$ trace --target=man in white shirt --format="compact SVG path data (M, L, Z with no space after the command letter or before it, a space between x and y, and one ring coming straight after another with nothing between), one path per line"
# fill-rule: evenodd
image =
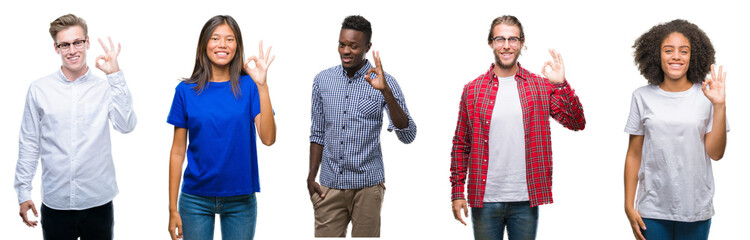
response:
M113 239L113 215L112 200L118 192L111 150L109 127L110 121L116 131L127 133L134 129L137 121L132 106L132 98L117 62L120 46L115 47L111 39L109 48L99 39L105 54L96 57L96 67L106 74L106 80L94 75L86 64L86 53L90 46L86 23L82 18L69 14L60 17L50 23L49 31L54 41L54 49L61 56L62 66L57 72L34 81L29 87L22 120L19 141L19 158L17 163L14 187L17 193L20 206L19 214L25 224L30 227L36 226L38 222L29 220L26 213L30 210L38 217L37 210L31 198L32 181L40 158L42 163L42 215L41 219L44 239Z

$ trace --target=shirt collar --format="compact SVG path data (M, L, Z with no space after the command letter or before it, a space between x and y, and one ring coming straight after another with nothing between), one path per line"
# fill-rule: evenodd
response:
M526 80L529 75L529 71L524 68L523 68L519 62L517 62L518 70L516 73L515 77L517 81L522 80ZM496 81L497 77L494 72L495 63L492 63L488 71L488 76L490 76L490 80L491 82Z
M365 64L357 71L355 73L352 79L358 79L364 77L364 76L369 70L372 66L369 61L370 60L365 59ZM345 78L346 77L348 80L348 77L346 69L343 68L343 65L339 65L341 68L341 72Z
M62 67L60 67L57 72L58 78L61 81L66 83L79 82L85 82L89 77L91 73L91 68L88 68L86 73L73 81L69 80L64 74L62 70Z

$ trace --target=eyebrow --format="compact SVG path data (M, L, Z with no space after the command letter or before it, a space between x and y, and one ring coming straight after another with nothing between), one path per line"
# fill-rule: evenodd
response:
M86 39L75 39L71 42L57 42L57 44L61 44L66 43L71 44L77 41L82 41Z
M672 45L666 45L661 48L664 48L670 47L674 48L674 46ZM685 48L690 48L690 46L684 45L679 47L679 48L683 48L687 47Z

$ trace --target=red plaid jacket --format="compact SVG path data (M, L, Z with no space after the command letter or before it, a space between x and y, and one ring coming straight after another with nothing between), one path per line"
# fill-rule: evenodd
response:
M553 85L545 78L529 72L520 65L515 77L522 109L524 130L527 186L531 206L553 203L551 190L552 180L552 158L549 119L549 115L567 128L574 130L582 130L586 126L583 110L578 98L565 80L562 84ZM489 70L464 86L451 155L451 170L452 200L464 198L464 188L467 172L469 172L468 201L470 207L482 207L486 181L489 155L488 136L495 97L498 89L497 78L493 71L494 63Z

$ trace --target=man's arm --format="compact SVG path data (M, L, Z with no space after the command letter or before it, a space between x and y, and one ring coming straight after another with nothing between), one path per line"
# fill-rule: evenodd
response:
M309 166L309 172L307 180L307 186L310 196L317 192L323 199L324 196L319 184L315 180L319 170L321 163L325 133L325 119L323 106L323 102L318 83L319 77L315 78L313 86L311 104L311 124Z
M394 80L390 83L385 75L379 55L379 52L373 50L373 56L376 67L369 69L365 77L365 78L375 89L379 90L384 97L388 111L388 113L391 123L388 130L391 131L395 129L398 137L400 141L407 144L413 142L416 136L416 125L406 109L405 101L401 90ZM373 79L370 77L371 72L377 76Z
M40 117L37 110L37 107L33 92L33 85L28 90L19 136L19 156L16 167L14 187L17 193L19 205L19 214L25 224L30 227L35 227L39 221L32 221L28 220L27 215L28 210L31 210L37 218L38 216L36 208L31 198L32 183L38 164L40 149Z
M471 140L472 130L469 122L470 118L468 114L467 103L468 85L464 87L461 98L457 124L453 140L453 144L451 154L450 178L451 186L452 211L455 219L466 225L461 215L461 209L468 218L468 206L464 194L464 189L465 185L469 159L471 151Z
M110 85L111 100L109 107L109 117L114 129L122 133L128 133L135 129L137 119L133 107L132 95L130 93L124 78L124 76L118 65L117 58L120 52L120 44L118 43L116 50L111 38L108 37L110 48L107 48L101 39L98 40L103 49L105 54L101 55L96 58L96 67L104 72Z
M565 79L564 64L561 54L552 49L549 50L553 60L547 61L542 69L542 73L549 81L551 92L550 115L557 121L567 128L574 130L583 130L585 127L585 118L583 113L583 109L579 100L574 91Z

